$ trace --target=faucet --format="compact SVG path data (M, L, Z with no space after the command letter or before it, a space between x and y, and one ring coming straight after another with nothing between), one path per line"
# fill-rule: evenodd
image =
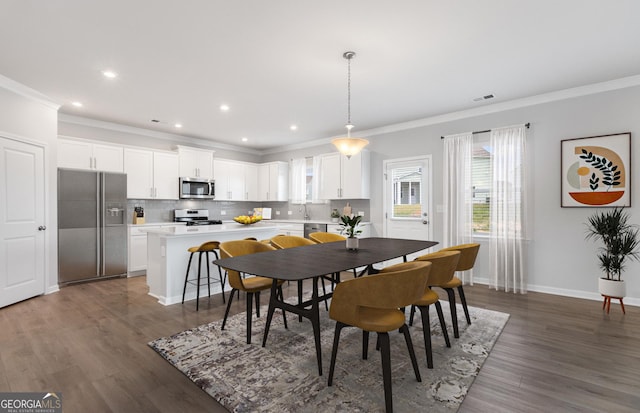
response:
M309 214L308 213L306 204L302 204L304 208L304 220L309 220L310 218Z

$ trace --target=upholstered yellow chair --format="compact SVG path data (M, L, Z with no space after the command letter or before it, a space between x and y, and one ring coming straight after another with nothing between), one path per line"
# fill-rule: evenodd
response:
M447 292L452 319L454 334L455 339L459 337L459 333L457 315L455 300L454 288L457 289L465 315L467 323L471 325L471 321L461 280L455 276L449 282L442 284L429 284L435 286L442 288ZM445 248L439 251L460 251L461 254L455 271L466 271L473 268L481 245L477 243L469 243Z
M316 243L327 243L345 241L346 237L335 233L323 232L313 232L308 235L310 239ZM353 270L354 278L357 277L357 270L355 267ZM339 275L341 274L336 274L335 277L338 282L340 281ZM332 288L335 286L332 280Z
M433 368L432 348L429 315L429 306L433 304L435 305L445 341L447 347L451 347L438 294L433 291L427 286L418 300L411 304L410 324L412 326L415 307L418 307L421 313L427 363L428 368ZM416 258L416 262L428 262L432 263L429 278L428 285L437 284L442 284L450 281L454 274L460 255L459 251L446 251L427 254Z
M414 261L395 265L385 268L376 275L362 277L345 281L337 285L334 293L329 315L336 323L328 381L328 386L332 385L340 334L344 327L353 326L363 330L363 359L367 358L369 332L376 331L381 351L386 412L392 412L392 396L390 350L389 332L399 329L404 335L416 378L420 383L421 379L409 331L405 321L405 314L399 309L417 301L426 287L431 263Z
M282 235L271 238L271 245L277 249L284 249L313 245L317 244L313 241L302 237L296 236L285 235ZM302 303L302 279L298 283L298 303ZM322 285L323 293L326 297L326 289L323 276L322 281ZM325 299L325 306L328 311L328 299ZM302 321L302 316L299 316L299 321ZM334 280L331 278L332 282Z
M271 288L272 282L271 278L257 276L244 278L236 270L227 269L229 283L232 289L225 313L223 323L221 329L224 330L235 291L244 291L247 295L246 300L247 334L247 344L251 343L252 303L255 296L256 310L256 315L260 318L260 292ZM220 243L219 250L220 248L221 258L235 257L250 254L267 252L276 250L272 246L253 240L239 240ZM282 292L281 285L284 281L278 280L278 291L282 299ZM286 316L283 310L284 324L287 329Z
M213 253L217 260L219 257L216 250L219 248L219 241L210 241L204 243L199 246L187 248L190 254L184 282L182 300L182 304L184 304L187 286L187 284L195 284L197 289L196 298L196 311L199 311L199 303L201 280L201 270L203 253L205 256L205 264L207 267L207 280L208 296L210 297L211 290L210 287L211 280L210 275L210 265L209 253ZM198 252L198 264L197 279L188 279L193 257ZM223 276L222 271L218 266L219 277L219 281L221 285L223 304L225 301L224 289L226 276Z

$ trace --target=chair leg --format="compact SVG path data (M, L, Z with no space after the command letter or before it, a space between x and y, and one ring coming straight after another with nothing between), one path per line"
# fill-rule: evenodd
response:
M407 346L411 360L415 375L418 382L422 382L417 361L408 326L405 324L399 329L404 335Z
M458 286L460 287L457 287L459 296L460 296L460 300L463 307L463 308L467 322L467 324L471 325L471 321L465 296L464 291L462 286Z
M362 355L362 359L367 361L368 355L369 333L369 331L367 331L363 330L363 340Z
M257 317L258 319L260 316L260 292L257 292L253 295L255 295L256 311Z
M445 341L447 347L450 348L451 346L445 322L441 305L439 301L438 300L435 304L441 327Z
M327 296L326 295L325 279L321 277L322 287L323 291L323 295ZM329 309L328 304L328 298L325 298L324 302L325 304L326 311L330 310Z
M302 293L303 287L303 282L302 280L298 280L297 282L298 288L298 303L299 305L302 303L302 299L303 291ZM298 320L299 318L299 322L302 322L302 315L299 315Z
M182 304L184 304L184 302L186 291L189 274L191 264L193 256L193 253L191 253L189 258L188 265L185 277L184 288L183 286Z
M201 264L202 252L200 252L198 258L198 264L197 281L197 285L196 306L196 311L200 310L199 309L199 295L201 279Z
M288 328L286 316L286 312L283 308L282 310L283 316L283 320L285 329L289 329ZM279 286L278 287L278 293L281 301L284 301L282 287L281 285Z
M453 326L454 336L455 338L459 338L459 333L457 317L457 312L455 302L455 295L453 289L449 288L445 289L447 293L449 301L452 321Z
M410 313L410 317L409 326L412 326L413 324L415 309L415 305L412 305L411 308Z
M338 345L342 328L346 327L346 324L340 322L336 322L336 325L334 335L334 339L333 343L331 360L330 365L330 369L328 379L328 386L332 386L335 364L337 355Z
M247 344L251 344L251 328L252 314L253 294L255 293L251 293L247 292L246 303L246 309L247 339Z
M210 286L211 286L210 272L210 268L209 251L206 251L205 254L205 258L207 269L207 277L208 283L207 281L208 293L208 297L212 296L211 295L211 290Z
M224 330L229 312L233 298L235 290L236 289L232 289L229 300L227 303L226 309L221 330Z
M432 370L433 364L432 347L430 327L429 314L429 306L418 306L421 313L422 324L423 328L423 333L427 363L427 367Z
M384 389L385 399L386 412L388 413L393 411L392 394L391 373L390 352L390 344L389 337L388 333L377 333L381 346L381 354L383 374L383 385Z

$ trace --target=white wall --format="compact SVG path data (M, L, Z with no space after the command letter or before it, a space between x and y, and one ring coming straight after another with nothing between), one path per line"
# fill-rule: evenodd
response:
M6 137L36 144L43 146L45 157L45 201L48 207L45 216L47 229L46 234L46 255L45 273L46 281L45 292L57 291L57 199L56 195L57 187L56 149L57 145L57 112L58 106L40 94L0 75L0 134Z
M598 299L597 280L600 275L595 255L597 245L584 239L586 218L595 210L591 208L560 208L560 141L566 139L624 132L632 132L632 165L640 156L640 144L634 143L640 134L640 86L574 98L392 133L370 137L372 157L372 188L382 188L382 160L406 157L422 153L433 155L433 205L442 204L442 135L531 122L531 127L528 131L528 148L531 152L532 163L529 172L533 186L530 195L530 220L532 224L529 236L529 289L567 295ZM640 305L640 263L632 262L624 273L629 304ZM488 244L482 239L481 251L475 273L476 279L488 279ZM371 213L377 234L382 233L382 198L378 196L371 199ZM640 223L640 208L637 204L637 195L640 191L640 178L632 180L632 207L628 210L634 223ZM435 240L442 240L443 229L441 213L433 219Z

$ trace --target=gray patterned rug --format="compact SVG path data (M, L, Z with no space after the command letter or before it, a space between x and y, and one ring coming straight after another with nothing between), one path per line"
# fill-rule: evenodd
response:
M361 359L362 331L355 328L343 328L339 346L333 386L328 388L327 382L335 322L329 319L327 312L321 306L321 329L323 376L318 376L315 348L310 321L299 323L296 316L288 314L288 330L284 329L281 313L278 309L274 316L266 348L261 347L266 311L266 306L261 311L261 318L253 320L252 345L246 345L246 319L244 313L229 318L225 331L220 330L221 320L149 342L152 348L231 412L384 412L384 402L381 361L375 349L376 335L371 335L368 361ZM509 318L508 314L470 307L472 325L465 324L460 305L457 312L460 316L460 339L453 338L447 301L442 302L452 344L452 348L446 348L433 305L431 311L434 369L427 369L419 310L410 329L423 381L416 382L403 336L395 333L390 333L394 408L396 412L456 412L473 381Z

